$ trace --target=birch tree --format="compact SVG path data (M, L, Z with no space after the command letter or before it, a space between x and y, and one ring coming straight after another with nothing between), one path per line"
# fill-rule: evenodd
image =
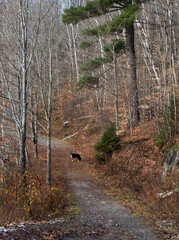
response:
M21 0L13 2L6 1L3 13L4 17L3 22L2 36L4 43L4 48L6 45L7 49L3 48L3 51L1 57L1 71L3 76L3 80L5 84L4 88L5 88L7 93L7 97L11 111L11 115L14 122L17 133L17 137L19 144L19 164L22 176L24 175L26 168L26 141L27 113L27 109L28 101L27 97L29 76L31 69L32 61L37 43L40 25L42 18L41 5L41 1L34 3L28 0ZM35 9L33 4L36 4Z
M177 24L178 20L177 1L160 1L156 0L142 5L142 10L140 16L140 21L136 21L136 34L137 42L138 60L142 63L141 68L139 65L138 73L146 68L147 72L145 78L147 78L147 81L141 81L141 87L145 91L144 96L141 90L141 102L148 104L154 113L155 114L157 125L159 118L159 113L165 109L168 104L170 104L171 95L175 96L177 88L177 51L178 53L177 34L178 26ZM142 77L139 73L139 78L143 79ZM145 93L149 91L149 95ZM176 113L176 107L175 110Z
M61 4L57 2L49 1L51 2L46 2L46 8L49 9L48 15L47 15L43 24L43 29L39 37L39 46L35 54L35 59L34 72L36 76L36 87L38 88L40 96L46 123L46 126L42 128L45 130L47 138L47 164L46 181L49 186L51 183L51 128L52 120L53 100L55 84L55 79L58 79L57 72L58 72L56 68L58 64L56 64L56 52L58 48L60 42L63 37L61 35L58 37L60 30L59 20L61 12Z
M30 95L30 101L31 105L30 114L31 118L30 121L32 136L32 140L34 148L34 158L37 162L38 158L38 124L39 124L38 120L39 106L39 102L40 98L38 92L37 88L36 90L36 86L34 82L31 78ZM32 76L31 77L32 79Z

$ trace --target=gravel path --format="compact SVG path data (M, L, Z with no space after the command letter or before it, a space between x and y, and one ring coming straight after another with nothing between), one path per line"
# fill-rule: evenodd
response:
M86 226L88 229L88 231L91 236L73 237L62 238L65 239L88 239L92 240L96 239L107 240L121 239L152 240L157 239L154 235L149 227L145 225L144 219L137 217L131 215L130 211L120 205L114 201L110 199L103 193L99 187L94 184L92 179L88 173L87 165L85 163L85 159L82 159L82 162L75 161L71 161L71 158L69 157L69 153L71 149L68 151L64 151L65 155L60 156L62 169L69 183L71 190L75 196L81 210L74 224L78 230L81 226ZM53 146L57 147L55 141ZM58 147L60 148L60 143Z

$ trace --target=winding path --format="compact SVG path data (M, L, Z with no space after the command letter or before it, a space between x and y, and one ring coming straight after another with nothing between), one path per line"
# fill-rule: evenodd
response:
M77 217L76 221L72 224L76 227L76 236L68 237L62 239L88 239L92 240L96 239L107 240L119 240L121 239L130 240L134 239L139 240L152 240L157 239L154 235L149 227L145 224L144 219L131 215L130 211L120 205L114 201L110 199L103 193L99 187L94 184L92 179L88 173L87 167L85 163L85 159L80 162L74 161L72 162L69 156L70 151L64 150L64 155L58 157L61 161L61 166L70 186L71 190L75 196L81 210ZM87 228L89 235L79 236L78 231L83 227ZM53 146L59 149L64 147L59 143L53 140Z

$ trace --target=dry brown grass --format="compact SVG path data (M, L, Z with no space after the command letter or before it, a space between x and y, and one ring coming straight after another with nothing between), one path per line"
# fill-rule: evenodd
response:
M178 208L179 202L179 191L176 192L169 197L161 198L157 194L170 191L178 187L178 168L168 174L168 175L164 183L161 180L162 162L163 154L155 144L155 125L153 121L149 123L136 127L133 136L128 132L120 136L121 149L120 149L114 153L112 158L106 165L97 165L94 159L94 151L93 146L100 138L102 133L92 131L89 135L90 129L81 132L78 136L74 137L72 142L75 143L76 148L82 155L85 161L88 165L97 182L101 185L108 194L115 199L132 210L135 214L145 216L149 221L153 222L163 239L175 239L177 230L177 222L179 222L178 216L179 216Z
M31 162L32 166L27 168L26 177L26 184L27 185L23 186L23 180L17 171L10 172L4 176L4 182L1 187L0 194L0 225L4 225L13 222L20 222L26 220L47 220L55 217L59 217L63 216L68 213L68 209L70 206L72 198L68 190L67 185L61 173L58 158L58 154L54 151L52 156L53 160L52 167L52 184L50 188L45 182L46 170L46 152L44 148L40 147L39 158L38 162Z

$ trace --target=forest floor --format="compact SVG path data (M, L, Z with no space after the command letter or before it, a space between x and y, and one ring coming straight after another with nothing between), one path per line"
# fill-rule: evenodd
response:
M62 240L70 239L81 240L79 239L93 240L97 239L104 240L131 240L135 239L142 240L147 240L159 239L152 232L152 227L148 224L141 217L133 216L130 211L123 207L118 203L106 196L102 190L94 182L90 167L83 158L81 162L72 161L69 156L69 152L71 152L71 148L55 140L52 144L53 151L60 161L61 169L66 178L71 191L74 195L77 202L73 207L73 214L75 211L75 215L70 219L59 219L55 221L39 222L34 223L28 222L16 226L10 225L5 228L1 227L0 230L0 239L4 240L13 239L24 240L31 239L64 239ZM47 140L40 139L41 144L45 144Z

